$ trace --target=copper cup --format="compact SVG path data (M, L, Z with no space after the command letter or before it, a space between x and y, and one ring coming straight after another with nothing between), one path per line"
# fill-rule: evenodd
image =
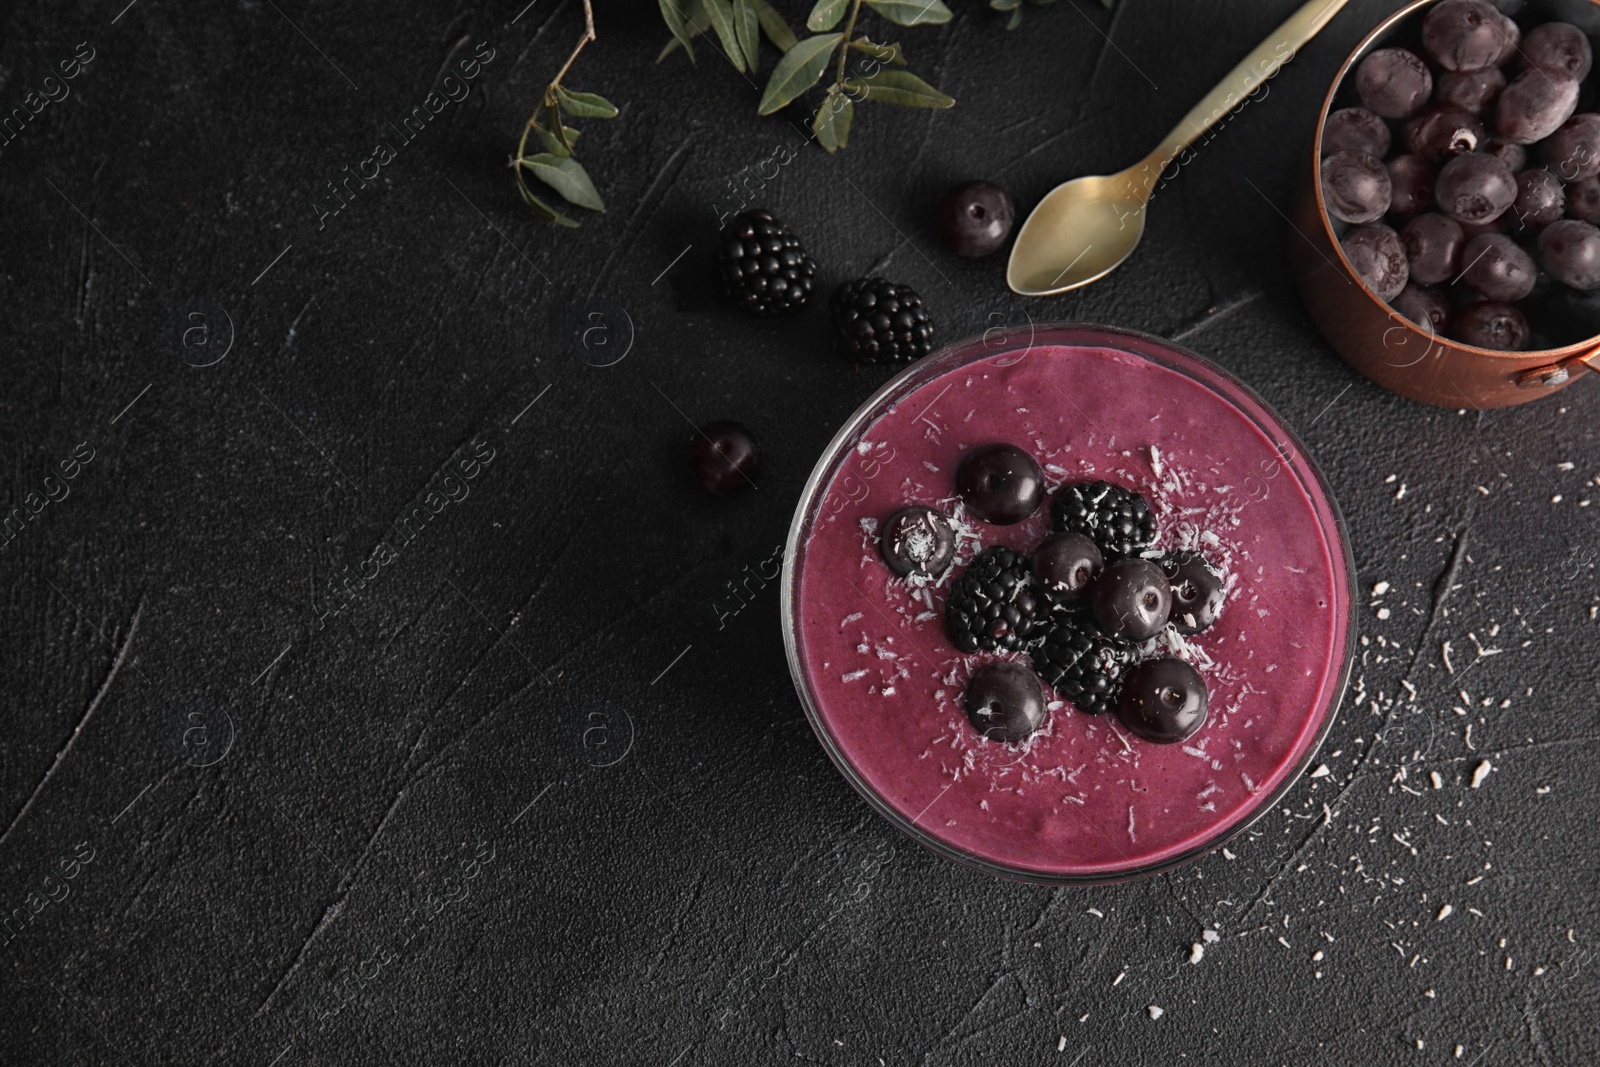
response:
M1600 370L1600 337L1550 350L1508 352L1478 348L1432 333L1399 314L1361 281L1342 251L1334 223L1323 202L1320 178L1322 130L1348 75L1366 55L1420 22L1423 10L1440 0L1416 0L1386 19L1368 34L1339 70L1319 112L1315 142L1296 211L1297 237L1291 236L1291 256L1302 296L1314 323L1344 359L1371 380L1410 399L1450 408L1506 408L1551 394L1591 370ZM1575 23L1592 37L1600 36L1600 0L1497 0L1497 6L1511 16L1533 16Z

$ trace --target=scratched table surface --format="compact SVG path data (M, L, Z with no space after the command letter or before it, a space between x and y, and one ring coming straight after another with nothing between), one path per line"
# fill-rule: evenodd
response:
M758 89L710 50L653 64L666 35L653 4L607 5L570 81L623 106L616 122L584 122L583 156L611 207L575 231L545 229L525 212L505 165L523 121L582 27L578 1L413 4L92 2L11 5L0 33L0 112L15 116L0 147L6 498L0 771L0 1061L9 1064L885 1064L1576 1064L1597 1062L1597 810L1600 392L1590 384L1494 415L1429 409L1380 391L1339 361L1310 325L1287 276L1287 219L1321 97L1344 54L1394 4L1358 0L1158 192L1138 256L1088 291L1027 303L1004 291L1002 259L956 260L929 221L942 190L972 176L1006 183L1026 209L1059 179L1125 166L1298 4L1294 1L1030 5L1020 32L972 1L947 25L898 33L921 74L960 100L950 112L862 107L848 151L829 158L782 117L757 117ZM940 860L899 836L851 791L817 745L788 678L772 573L802 484L832 432L891 371L848 367L827 353L825 299L785 326L737 318L708 301L704 282L719 215L746 200L771 207L805 236L826 288L870 270L918 287L946 340L1027 317L1113 323L1175 338L1246 379L1304 436L1345 510L1360 574L1360 662L1337 722L1312 772L1231 849L1155 880L1097 890L1004 884ZM729 500L704 495L684 461L690 422L744 421L764 448L759 488ZM334 198L382 140L392 149L378 176ZM407 138L402 118L451 93ZM475 58L465 96L442 78Z

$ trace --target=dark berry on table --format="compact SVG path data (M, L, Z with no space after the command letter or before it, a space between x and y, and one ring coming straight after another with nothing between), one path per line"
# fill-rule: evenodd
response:
M1525 168L1527 161L1527 149L1521 145L1496 138L1489 141L1487 151L1491 155L1501 160L1514 173L1521 171Z
M1451 326L1453 336L1459 341L1475 347L1500 351L1517 351L1525 348L1530 332L1529 322L1521 311L1513 305L1489 301L1485 301L1461 307L1452 315Z
M1099 715L1114 711L1122 675L1136 659L1136 650L1099 634L1087 623L1067 617L1057 620L1041 642L1030 651L1035 668L1046 684L1085 714Z
M1432 210L1434 199L1435 168L1422 157L1408 154L1395 157L1387 163L1391 184L1391 196L1389 213L1402 222Z
M1386 122L1365 108L1350 107L1331 112L1324 127L1321 149L1323 156L1346 150L1363 151L1381 158L1387 154L1391 141L1391 132Z
M1426 285L1434 285L1453 280L1459 270L1459 255L1466 242L1466 237L1460 224L1447 216L1436 213L1429 213L1420 216L1405 225L1399 234L1407 257L1409 280Z
M1436 99L1439 104L1461 109L1480 116L1495 104L1507 84L1507 78L1498 67L1490 67L1481 70L1466 72L1448 72L1439 79Z
M971 724L986 740L1003 743L1014 743L1026 740L1042 726L1047 714L1047 702L1042 682L1034 672L1019 663L997 662L984 665L973 673L966 691L966 713Z
M835 353L862 363L908 363L927 355L931 349L934 328L920 296L908 286L896 284L879 277L870 277L844 283L833 294L830 305L834 325L833 348Z
M1171 597L1170 622L1179 634L1192 635L1206 630L1216 622L1224 606L1225 590L1223 576L1197 552L1172 552L1157 561L1170 588Z
M1565 188L1565 213L1571 218L1592 224L1600 223L1600 178L1587 178L1573 182Z
M767 210L757 209L738 214L723 231L715 257L715 269L719 297L749 314L760 317L778 317L796 313L808 303L812 292L816 268L797 236Z
M1433 60L1447 71L1467 71L1483 69L1497 64L1504 49L1508 32L1497 9L1485 0L1445 0L1430 9L1422 27L1422 41L1424 49Z
M1381 300L1390 301L1401 292L1409 279L1409 267L1407 251L1398 234L1387 226L1375 223L1352 227L1341 239L1341 246L1354 271Z
M1431 107L1407 121L1404 130L1404 139L1409 152L1430 159L1440 159L1473 151L1486 141L1487 135L1482 121L1470 112L1459 107Z
M896 575L904 577L914 574L926 577L938 577L949 566L955 551L955 536L949 518L933 508L916 505L901 509L885 521L879 540L880 553L886 564Z
M969 451L961 462L956 481L959 494L969 509L984 521L998 525L1010 525L1024 520L1036 510L1042 501L1044 490L1042 474L1037 464L1027 452L1009 444L990 444Z
M1443 291L1432 287L1410 284L1391 302L1394 310L1421 327L1436 334L1446 335L1451 305Z
M1533 257L1512 239L1502 234L1484 234L1469 239L1461 254L1463 266L1461 280L1470 288L1488 300L1510 303L1523 299L1531 293L1535 282L1536 268Z
M946 604L946 630L954 645L962 651L997 650L1017 651L1025 647L1045 625L1047 609L1037 591L1028 559L1009 549L995 545L981 553L952 584Z
M1147 501L1133 490L1101 481L1065 484L1059 491L1052 506L1053 528L1058 532L1083 534L1093 540L1103 553L1119 556L1132 554L1150 545L1155 540L1156 524Z
M956 254L967 257L979 257L989 255L1003 246L1011 231L1014 220L1014 202L1003 188L987 181L969 181L955 187L946 194L939 208L939 225L947 244Z
M1203 680L1193 666L1180 659L1166 657L1146 661L1128 671L1123 681L1117 705L1117 718L1132 732L1143 739L1160 744L1179 743L1192 737L1204 724L1208 708L1208 696Z
M1104 555L1092 539L1081 533L1053 533L1035 550L1032 562L1035 576L1047 597L1053 604L1070 607L1084 603L1091 588L1101 575L1104 567Z
M1475 152L1454 157L1442 168L1436 181L1436 199L1443 213L1463 223L1484 223L1496 219L1514 204L1517 193L1517 185L1514 174L1506 164L1494 156Z
M701 484L709 491L720 494L734 493L751 486L759 469L759 457L755 440L742 425L731 421L718 421L707 424L690 439L690 455L692 467Z
M1109 636L1131 642L1140 642L1154 636L1167 624L1172 606L1172 593L1162 568L1152 560L1135 557L1118 560L1107 565L1091 591L1091 602L1096 625Z
M1592 65L1592 49L1588 36L1578 27L1566 22L1552 21L1537 26L1524 37L1519 51L1528 66L1580 81L1587 76Z
M1352 223L1370 222L1381 218L1389 208L1392 190L1390 174L1382 161L1370 154L1347 150L1329 156L1321 162L1321 178L1323 197L1329 213L1339 220Z
M1426 64L1412 52L1403 48L1383 48L1371 52L1357 67L1355 81L1357 93L1367 109L1383 118L1398 119L1410 116L1429 100L1433 89L1433 77Z
M1562 217L1566 205L1567 195L1561 182L1550 170L1540 168L1526 170L1517 175L1517 197L1513 204L1512 212L1524 228L1531 230L1539 230Z
M1579 220L1567 219L1550 224L1540 235L1538 242L1538 255L1541 265L1557 281L1577 289L1588 290L1600 288L1600 231L1593 225Z
M1560 179L1567 182L1600 176L1600 115L1593 112L1583 112L1574 115L1542 144L1542 157L1548 168Z
M1516 76L1501 94L1495 109L1494 121L1497 137L1529 146L1555 133L1573 114L1579 101L1580 85L1576 80L1531 67Z

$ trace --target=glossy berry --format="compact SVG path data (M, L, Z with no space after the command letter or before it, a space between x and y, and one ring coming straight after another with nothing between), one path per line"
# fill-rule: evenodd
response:
M959 494L968 508L984 521L998 525L1010 525L1024 520L1038 508L1043 498L1043 478L1037 463L1024 451L1009 444L991 444L971 450L962 460L956 479Z
M1540 25L1529 31L1521 43L1520 54L1529 66L1579 82L1587 76L1592 65L1592 49L1588 36L1578 27L1566 22L1552 21Z
M1035 551L1032 562L1034 573L1043 591L1052 604L1069 607L1085 603L1090 590L1103 572L1104 556L1092 539L1079 533L1056 533L1049 536Z
M1396 231L1384 225L1375 223L1353 227L1341 238L1341 247L1358 277L1382 300L1390 301L1401 292L1409 279L1409 267L1406 249Z
M946 630L953 643L963 652L983 650L1021 650L1036 636L1036 630L1044 625L1046 609L1037 593L1028 559L1004 547L994 546L982 552L952 584L946 604Z
M1542 157L1547 167L1561 180L1567 182L1600 176L1600 115L1593 112L1583 112L1574 115L1542 144Z
M1536 269L1532 256L1511 238L1501 234L1483 234L1469 239L1461 254L1462 267L1461 280L1474 291L1489 300L1510 303L1526 298L1533 291Z
M1448 299L1441 290L1432 287L1409 284L1391 303L1394 310L1424 329L1440 335L1446 335L1451 306Z
M1514 204L1517 193L1515 176L1503 161L1488 154L1475 152L1454 157L1441 170L1436 182L1436 198L1442 212L1462 223L1484 223L1496 219Z
M1562 217L1566 206L1567 197L1561 181L1549 170L1541 168L1526 170L1517 175L1517 197L1512 206L1512 212L1523 228L1529 230L1539 230Z
M1131 642L1144 641L1158 633L1167 623L1172 604L1172 592L1161 567L1151 560L1135 557L1116 561L1106 566L1090 593L1095 622L1101 631L1112 637Z
M1516 21L1502 12L1499 17L1501 44L1500 52L1494 62L1494 66L1501 67L1509 63L1516 57L1522 41L1522 35L1520 27Z
M1445 0L1431 8L1423 23L1422 40L1424 49L1433 60L1447 71L1472 71L1492 66L1499 62L1507 33L1498 10L1486 0Z
M720 298L752 316L777 317L793 314L805 306L811 297L816 268L797 236L767 210L759 209L738 214L723 232L715 258L715 274Z
M1439 79L1436 99L1440 104L1461 109L1479 116L1493 107L1507 84L1507 78L1497 66L1480 70L1467 72L1448 72Z
M1353 223L1371 222L1383 217L1390 205L1392 188L1389 171L1378 158L1369 154L1346 150L1329 156L1321 162L1321 178L1323 198L1329 214L1342 221Z
M1408 260L1409 280L1426 285L1434 285L1453 280L1458 272L1460 252L1467 240L1460 223L1439 213L1429 213L1420 216L1405 225L1399 234Z
M1538 255L1541 265L1557 281L1577 289L1586 290L1600 288L1600 231L1592 224L1568 218L1552 224L1541 233L1538 242Z
M939 225L944 238L952 251L963 257L979 257L989 255L1003 246L1011 231L1014 220L1014 205L1006 191L997 185L983 181L969 181L953 188L946 194L939 208Z
M1391 184L1391 195L1389 213L1402 223L1433 209L1436 172L1432 165L1421 157L1407 154L1398 156L1387 163Z
M1109 555L1128 555L1150 545L1155 539L1156 524L1147 501L1134 491L1102 481L1065 484L1059 491L1052 507L1053 527L1058 532L1079 533L1090 537L1102 551Z
M1454 337L1463 343L1481 348L1502 351L1517 351L1525 348L1530 332L1529 323L1521 311L1509 304L1485 301L1461 308L1452 316L1451 327Z
M1323 156L1346 150L1362 151L1381 158L1387 154L1391 141L1391 133L1387 124L1375 114L1363 108L1350 107L1331 112L1325 124L1321 147Z
M1571 218L1591 224L1600 223L1600 178L1588 178L1576 181L1565 187L1565 213Z
M1489 141L1487 147L1487 153L1501 160L1514 173L1519 172L1525 168L1527 161L1527 150L1521 145L1495 138Z
M1355 79L1356 90L1366 108L1383 118L1398 119L1410 116L1429 100L1433 89L1433 78L1426 64L1412 52L1403 48L1383 48L1371 52L1357 67Z
M1208 708L1208 696L1203 680L1195 668L1183 660L1167 657L1147 661L1129 670L1123 680L1117 706L1117 718L1132 732L1143 739L1160 744L1178 743L1189 739L1204 725Z
M914 504L897 512L885 521L879 539L880 553L886 564L897 576L906 577L914 574L925 577L937 577L947 569L954 555L955 537L949 518L933 508Z
M1454 107L1434 107L1421 112L1406 123L1404 137L1408 151L1428 159L1439 159L1474 151L1487 140L1487 133L1481 120L1469 111Z
M1172 600L1169 621L1178 633L1186 635L1197 634L1211 627L1220 616L1224 604L1225 590L1222 575L1196 552L1175 552L1157 561L1169 586Z
M759 468L759 457L755 441L748 431L737 422L718 421L706 425L690 439L691 464L698 479L708 491L719 494L735 493L752 485Z
M908 363L927 355L931 348L934 328L920 296L910 287L889 282L878 276L844 283L833 294L830 305L834 325L833 350L837 354L861 363Z
M1534 144L1553 134L1573 115L1579 99L1580 85L1577 81L1531 67L1517 76L1500 95L1494 114L1496 133L1502 139L1526 145Z
M1047 714L1047 703L1043 685L1035 673L1019 663L996 662L983 665L974 672L968 684L965 701L969 722L986 740L1003 743L1014 743L1026 740L1042 726Z
M1060 618L1030 653L1033 663L1043 681L1085 714L1098 715L1114 711L1122 676L1136 658L1136 652L1131 648L1107 638L1085 623L1069 618Z

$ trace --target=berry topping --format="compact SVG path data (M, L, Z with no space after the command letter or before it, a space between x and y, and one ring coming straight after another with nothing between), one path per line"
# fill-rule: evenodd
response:
M1123 681L1116 709L1118 718L1132 732L1143 739L1160 744L1178 743L1192 737L1204 724L1208 707L1208 695L1202 679L1194 667L1181 659L1159 658L1146 661L1128 671Z
M1513 211L1518 220L1525 229L1538 230L1561 218L1566 206L1566 194L1561 182L1551 171L1542 168L1526 170L1517 175L1517 197L1513 204Z
M1363 103L1370 111L1384 118L1397 119L1408 117L1428 101L1433 89L1433 78L1426 64L1412 52L1402 48L1383 48L1370 53L1357 68L1355 82L1357 91Z
M1468 110L1447 106L1428 109L1407 121L1404 132L1405 141L1409 152L1431 159L1436 159L1471 152L1486 140L1486 132L1482 122Z
M1452 316L1451 329L1456 339L1468 345L1491 350L1516 351L1525 348L1530 331L1529 323L1521 311L1509 304L1486 301L1468 305L1460 309Z
M1564 212L1572 218L1591 224L1600 223L1600 178L1587 178L1572 182L1565 190Z
M1381 224L1373 223L1351 228L1341 240L1341 246L1357 275L1384 301L1390 301L1403 290L1409 278L1409 268L1406 248L1395 231Z
M1430 10L1424 21L1422 32L1423 47L1438 65L1449 71L1473 71L1496 65L1504 49L1508 31L1498 10L1486 0L1445 0Z
M930 350L934 329L920 296L908 286L894 284L877 276L844 283L832 294L831 305L834 328L833 349L835 353L864 364L908 363L927 355Z
M1530 68L1538 68L1579 82L1588 75L1592 65L1592 49L1588 36L1578 27L1566 22L1552 21L1540 25L1531 30L1521 42L1520 53Z
M1094 619L1101 631L1112 637L1134 642L1144 641L1158 633L1167 623L1173 605L1172 592L1161 567L1151 560L1140 558L1126 558L1107 565L1091 592Z
M1053 504L1053 524L1056 531L1086 534L1103 552L1113 555L1130 555L1151 544L1155 538L1156 524L1146 500L1134 491L1102 481L1068 484L1061 488Z
M1389 171L1378 157L1366 153L1347 150L1329 156L1321 162L1321 177L1323 197L1329 213L1342 221L1354 223L1372 222L1382 217L1390 206L1392 190Z
M1575 80L1531 67L1517 76L1500 95L1495 111L1495 124L1498 137L1527 146L1552 135L1573 115L1578 102L1581 85Z
M1392 189L1388 212L1403 222L1432 210L1434 199L1434 184L1436 172L1433 166L1421 157L1407 154L1396 157L1387 163Z
M966 711L972 726L987 740L1004 743L1024 741L1041 727L1047 714L1047 702L1042 683L1032 671L1016 663L998 662L983 665L971 676L966 693Z
M766 210L759 209L738 214L724 231L716 255L716 277L720 297L749 314L761 317L774 317L793 314L805 306L812 292L815 264L805 252L798 237Z
M1070 607L1084 603L1092 585L1101 575L1104 565L1104 557L1097 545L1087 536L1077 533L1057 533L1049 536L1034 553L1033 569L1040 586L1052 604Z
M971 450L963 459L957 475L957 487L963 501L979 518L996 525L1010 525L1024 520L1037 509L1043 498L1043 478L1037 463L1023 450L1007 444L991 444Z
M1565 182L1600 176L1600 114L1584 112L1573 116L1543 143L1543 159L1555 176Z
M946 195L939 208L939 225L946 242L956 254L966 257L979 257L989 255L1003 246L1011 231L1014 220L1014 204L1005 190L995 184L983 181L969 181L953 188Z
M1176 552L1161 558L1158 562L1171 590L1172 603L1169 620L1178 634L1193 635L1208 629L1219 618L1224 602L1225 590L1221 574L1196 552Z
M1457 273L1460 253L1466 241L1462 226L1454 220L1438 213L1429 213L1412 220L1399 233L1408 260L1410 280L1425 285L1433 285L1453 280Z
M955 551L955 537L949 518L933 508L917 505L902 509L885 521L879 542L880 553L888 567L897 575L903 577L915 574L927 577L937 577L949 566Z
M1501 234L1481 234L1468 241L1461 254L1464 267L1460 278L1472 289L1490 301L1512 302L1523 299L1533 291L1536 269L1532 257L1511 238Z
M1392 303L1393 309L1418 325L1437 334L1445 334L1450 311L1450 302L1441 290L1432 287L1409 284Z
M1114 710L1121 677L1136 656L1133 650L1112 641L1087 626L1068 619L1061 619L1031 652L1033 663L1045 683L1087 715L1100 715Z
M1600 232L1594 225L1576 220L1568 219L1553 223L1541 233L1538 242L1538 255L1541 265L1557 281L1581 290L1600 289Z
M707 490L719 494L735 493L753 484L759 468L759 457L754 439L742 425L730 421L719 421L708 424L690 439L691 464L698 479Z
M1035 637L1045 615L1045 609L1036 593L1029 560L1010 550L996 545L981 553L952 584L946 606L946 629L954 644L964 652L974 652L980 649L1017 651Z
M1514 203L1517 193L1517 184L1513 172L1502 160L1486 153L1471 152L1451 159L1440 171L1436 184L1436 198L1443 213L1463 223L1483 223L1496 219Z
M1364 108L1350 107L1332 112L1325 123L1321 149L1324 156L1344 150L1362 151L1381 157L1388 152L1391 141L1391 133L1388 126L1381 118Z

